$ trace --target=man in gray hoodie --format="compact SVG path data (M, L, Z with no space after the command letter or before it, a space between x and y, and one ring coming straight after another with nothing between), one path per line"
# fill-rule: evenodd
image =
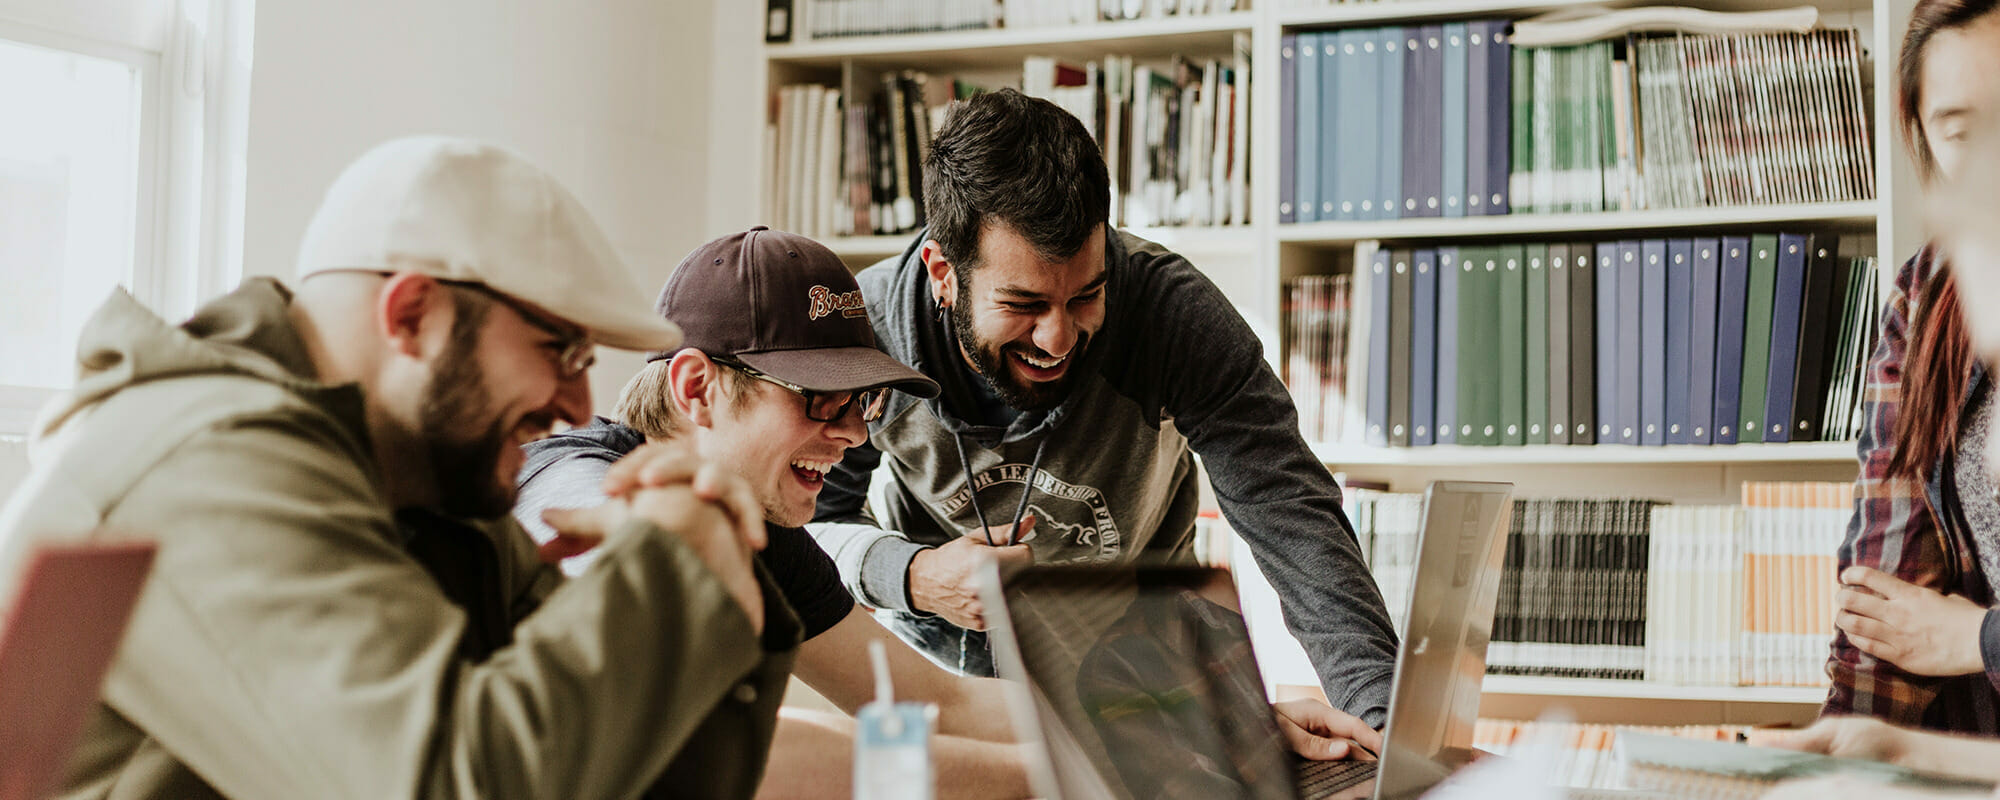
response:
M859 280L878 339L889 353L937 381L943 392L929 401L900 395L826 479L811 532L834 558L850 591L895 630L934 658L971 674L992 674L984 616L971 575L982 560L1096 563L1190 560L1199 480L1192 455L1201 454L1222 509L1280 595L1288 624L1312 659L1332 705L1363 721L1339 732L1372 747L1385 717L1396 649L1392 626L1339 503L1339 488L1302 439L1290 396L1263 357L1259 340L1216 287L1181 256L1107 225L1110 179L1096 145L1079 121L1052 103L1001 90L954 105L932 144L924 170L925 229L902 255L861 272ZM872 515L864 508L872 475L884 463L893 480Z

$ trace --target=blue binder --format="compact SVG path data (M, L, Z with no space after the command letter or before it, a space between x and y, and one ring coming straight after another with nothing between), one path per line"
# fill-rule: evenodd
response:
M1429 446L1435 443L1435 426L1438 347L1438 297L1439 279L1436 250L1424 249L1415 251L1412 258L1413 280L1412 304L1411 385L1411 431L1410 442L1412 446Z
M1732 445L1739 442L1739 431L1742 370L1746 307L1749 279L1749 239L1745 237L1725 237L1721 239L1715 351L1713 443Z
M1778 253L1770 345L1763 442L1790 442L1793 413L1794 380L1800 351L1799 330L1806 290L1805 285L1809 242L1805 235L1779 234Z
M1617 259L1618 279L1617 362L1616 367L1619 384L1618 443L1637 445L1641 440L1643 392L1642 368L1644 361L1641 325L1643 317L1644 276L1640 259L1640 243L1634 239L1618 242Z
M1320 177L1319 154L1329 144L1328 137L1323 138L1320 117L1320 70L1319 65L1322 33L1302 32L1297 34L1297 70L1296 85L1297 99L1295 144L1296 152L1295 194L1297 203L1295 218L1296 222L1311 222L1320 219L1318 183Z
M1616 242L1603 242L1596 245L1596 315L1595 336L1597 396L1596 417L1598 424L1596 444L1614 444L1620 442L1620 431L1625 424L1620 418L1619 383L1618 376L1619 368L1618 247Z
M1286 33L1281 36L1280 52L1281 62L1279 71L1280 87L1280 140L1279 197L1278 215L1280 224L1296 222L1295 203L1296 199L1298 143L1297 112L1297 59L1295 54L1298 34ZM1112 165L1112 171L1115 176L1118 165Z
M1379 219L1396 219L1402 216L1402 200L1404 77L1403 55L1406 28L1389 27L1377 30L1381 92L1378 106L1380 157L1374 165L1377 173L1375 205Z
M1663 391L1665 406L1665 444L1692 444L1693 438L1687 382L1691 363L1691 314L1693 269L1691 240L1675 239L1667 242L1666 271L1665 335L1666 345Z
M1665 419L1667 360L1667 263L1666 242L1662 240L1644 240L1641 244L1641 309L1640 316L1641 368L1640 381L1641 415L1640 444L1657 446L1665 443L1667 425Z
M1319 220L1339 219L1339 173L1342 166L1342 152L1350 145L1346 137L1352 123L1349 119L1356 110L1342 105L1343 72L1349 63L1341 54L1342 32L1329 31L1320 34L1320 94L1322 151L1319 160Z
M1433 439L1436 444L1454 444L1459 442L1458 427L1458 406L1459 300L1460 272L1457 247L1445 247L1437 250L1435 257L1437 282L1436 341L1434 426Z
M1719 239L1703 238L1692 241L1692 261L1690 315L1689 321L1690 347L1687 388L1689 439L1690 444L1709 445L1714 441L1716 351L1720 270Z
M1365 438L1370 445L1387 446L1389 441L1388 424L1389 410L1391 294L1391 251L1379 248L1373 257L1370 274L1369 360L1367 367L1366 429Z
M1486 31L1488 66L1487 74L1488 86L1487 111L1489 118L1484 128L1489 136L1486 187L1488 195L1481 207L1485 215L1502 215L1510 212L1509 191L1509 178L1511 167L1511 49L1506 31L1510 23L1504 19L1472 23L1476 30L1483 27Z
M1424 160L1429 156L1425 141L1430 134L1426 126L1427 117L1424 112L1426 101L1437 102L1437 95L1427 95L1424 68L1424 33L1422 27L1408 27L1403 29L1407 36L1401 49L1404 76L1403 87L1404 94L1401 178L1402 218L1422 217Z
M1443 25L1442 79L1443 83L1442 124L1442 182L1440 199L1443 217L1461 217L1467 214L1464 198L1467 191L1468 171L1468 87L1469 70L1468 29L1465 23L1451 23Z
M1380 35L1378 29L1355 29L1342 32L1341 107L1350 110L1343 118L1339 203L1339 219L1382 219L1377 202L1376 176L1380 173L1374 160L1379 158L1381 125L1370 112L1381 107L1380 95L1384 56L1379 49Z
M1443 213L1443 161L1444 88L1443 25L1427 25L1422 28L1421 54L1423 82L1417 94L1423 98L1422 111L1424 118L1422 137L1415 142L1422 148L1420 163L1423 169L1420 187L1424 198L1417 211L1420 217L1440 217Z

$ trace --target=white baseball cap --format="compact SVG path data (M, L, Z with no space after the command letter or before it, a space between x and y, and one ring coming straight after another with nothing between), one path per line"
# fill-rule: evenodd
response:
M473 282L539 307L585 329L597 343L626 350L653 351L675 348L682 338L679 328L652 312L648 293L634 278L582 205L550 175L513 151L470 139L427 136L395 139L372 148L345 169L328 190L303 239L296 264L301 279L321 272L357 270L411 270L443 280Z

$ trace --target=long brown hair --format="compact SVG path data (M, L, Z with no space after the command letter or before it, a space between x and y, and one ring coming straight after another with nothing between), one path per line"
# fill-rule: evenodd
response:
M1938 263L1923 286L1912 289L1917 293L1910 323L1910 341L1900 376L1900 405L1894 433L1895 447L1889 467L1891 476L1926 479L1940 458L1955 449L1959 431L1959 413L1969 381L1973 359L1960 296L1947 264ZM2000 0L1920 0L1914 8L1898 61L1898 118L1901 134L1926 184L1935 180L1938 167L1923 132L1921 82L1929 43L1938 32L1962 28L1994 11Z

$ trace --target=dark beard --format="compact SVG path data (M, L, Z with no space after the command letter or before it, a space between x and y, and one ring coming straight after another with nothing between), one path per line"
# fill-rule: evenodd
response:
M425 387L420 419L441 511L452 517L478 519L495 518L510 512L517 493L511 480L503 481L496 476L503 448L508 446L509 435L498 417L481 430L466 433L470 420L486 414L483 372L474 354L479 326L476 322L463 331L457 323L466 321L467 314L460 313L452 332L452 341L439 359L439 368Z
M1089 340L1089 333L1080 333L1069 355L1069 370L1057 381L1039 384L1031 384L1020 381L1004 362L1008 353L1017 351L1045 360L1054 357L1035 347L1013 344L995 348L979 338L972 326L970 314L962 311L971 307L970 282L962 276L958 282L957 304L947 312L961 351L965 353L977 373L984 377L995 394L1008 406L1019 411L1033 412L1051 410L1066 400L1077 373L1077 361L1084 352Z

